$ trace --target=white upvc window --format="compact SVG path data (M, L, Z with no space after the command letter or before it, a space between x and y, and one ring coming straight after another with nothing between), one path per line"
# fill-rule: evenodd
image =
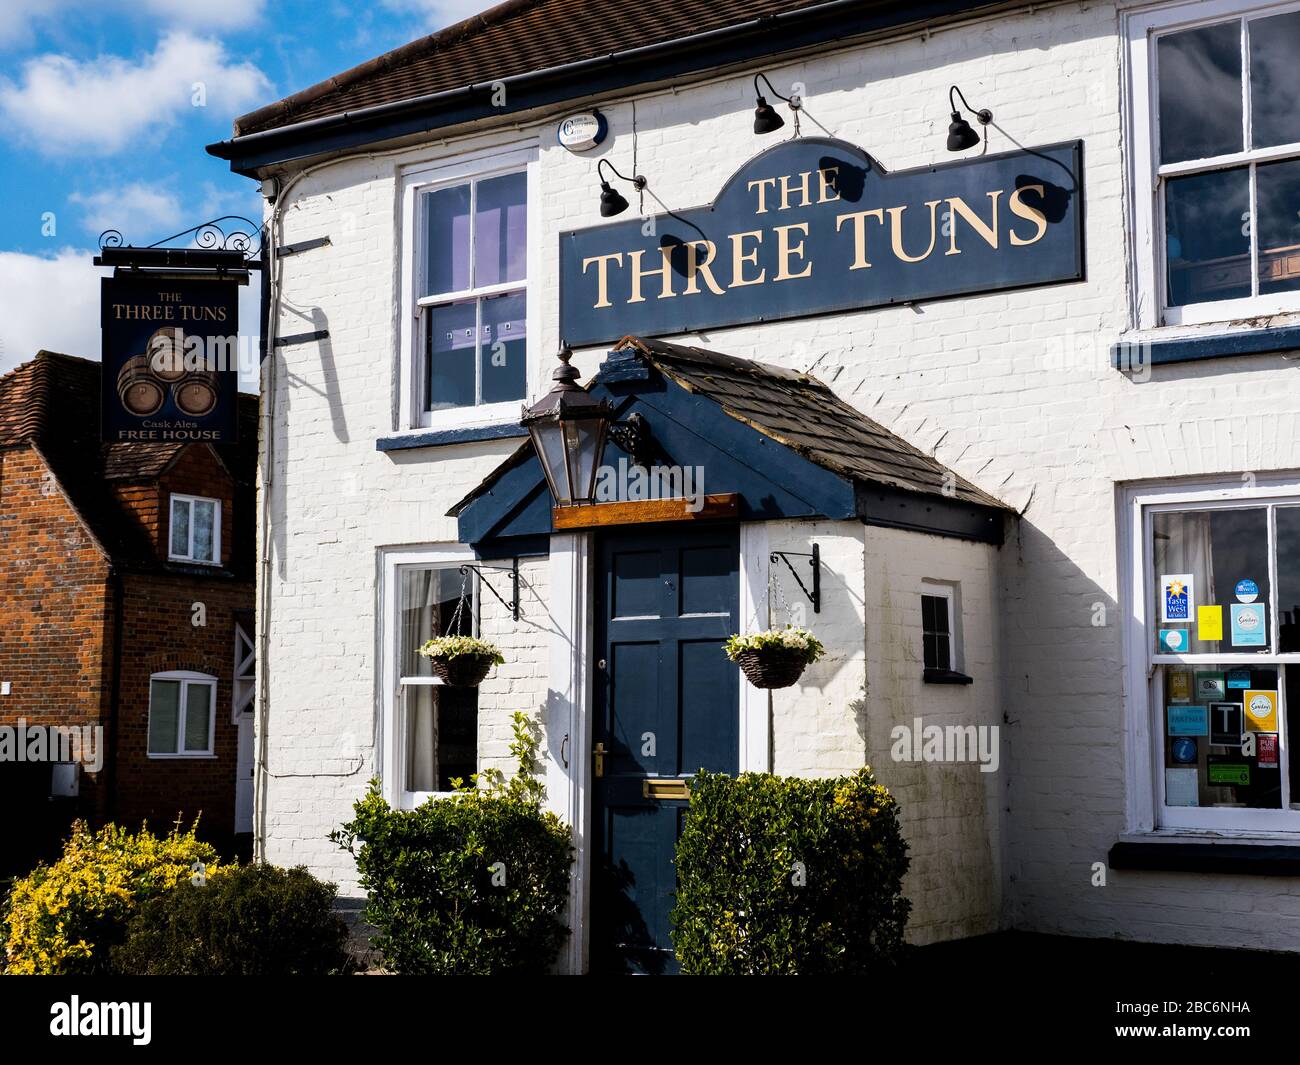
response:
M1300 114L1295 107L1300 88L1300 4L1254 4L1240 0L1202 0L1127 15L1129 118L1135 210L1133 252L1137 285L1137 326L1190 325L1300 310Z
M1300 759L1293 757L1289 709L1300 702L1300 478L1290 476L1265 483L1247 479L1128 489L1124 557L1129 574L1128 697L1133 709L1129 719L1131 822L1138 830L1263 834L1300 832Z
M219 500L187 495L173 494L170 498L170 514L168 540L170 560L219 565L221 557L221 504Z
M418 650L430 638L450 634L478 635L477 583L471 570L461 574L460 566L477 564L471 551L457 544L444 547L395 548L384 552L380 611L384 679L382 745L382 785L385 798L398 808L411 809L430 798L452 793L454 779L468 780L478 769L478 688L453 688L444 684Z
M412 167L403 173L403 259L401 353L401 428L468 428L516 420L532 385L529 339L537 336L536 299L529 297L529 279L536 276L539 236L538 231L536 147L494 150L454 161Z
M215 707L217 679L209 675L190 671L171 671L154 674L150 679L150 690L147 749L149 758L211 757L214 752Z

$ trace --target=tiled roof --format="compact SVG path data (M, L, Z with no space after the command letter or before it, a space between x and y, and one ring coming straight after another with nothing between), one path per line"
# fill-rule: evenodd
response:
M140 538L132 522L125 518L109 481L152 480L163 473L188 445L102 444L100 436L100 362L43 350L33 359L0 378L0 448L31 443L40 449L75 508L104 548L117 560L138 564L154 562L153 551ZM252 512L257 449L257 398L240 396L239 443L214 448L236 482L242 500L248 500L239 510ZM251 568L251 558L236 558L233 564L239 569Z
M236 137L300 122L542 70L738 24L783 12L818 6L823 0L680 0L643 4L612 0L507 0L450 27L406 45L235 120ZM901 6L876 0L864 0L863 10Z
M613 350L632 348L682 387L716 401L726 413L821 466L859 482L948 498L1007 510L1007 506L854 408L814 376L703 349L629 336L618 342Z

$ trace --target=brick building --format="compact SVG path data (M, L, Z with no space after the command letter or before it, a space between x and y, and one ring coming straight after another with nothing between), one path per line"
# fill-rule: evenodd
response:
M145 819L157 830L201 814L201 833L227 849L247 830L252 794L236 782L242 736L243 760L251 766L254 473L257 431L255 398L242 398L238 446L101 444L99 437L100 363L44 351L0 379L0 726L100 726L104 738L95 770L86 756L79 768L24 761L0 761L0 782L9 810L19 805L33 816L17 820L19 841L7 849L6 870L18 871L34 857L52 852L72 816L136 826Z
M639 766L649 804L654 774L694 768L637 763L641 729L619 734L620 713L703 714L650 655L619 689L619 627L635 615L652 644L677 625L646 589L685 586L688 562L719 626L750 629L800 616L829 649L795 686L765 694L719 671L704 678L721 767L818 776L870 765L899 798L912 855L910 938L921 944L1003 929L1300 952L1300 760L1290 755L1288 682L1300 671L1300 398L1294 375L1300 340L1300 131L1295 118L1300 20L1294 4L1249 0L903 4L868 0L696 0L639 8L604 0L511 0L242 118L213 153L262 183L271 242L284 250L271 326L280 339L264 369L266 526L264 763L255 828L265 855L355 886L355 869L326 838L375 775L396 804L422 801L468 759L464 707L436 684L413 653L466 595L508 660L476 690L469 733L478 766L505 766L511 710L535 710L545 720L548 800L573 827L577 854L568 969L589 964L601 869L627 826L600 775ZM612 535L559 513L519 415L544 394L564 346L593 392L644 418L662 463L703 469L705 492L735 495L738 508L709 544L658 523ZM916 722L996 731L998 763L923 757L893 739ZM659 840L627 859L660 903L672 890ZM614 439L604 459L616 476L637 458ZM805 595L814 548L820 560L820 610ZM638 610L612 604L624 575Z

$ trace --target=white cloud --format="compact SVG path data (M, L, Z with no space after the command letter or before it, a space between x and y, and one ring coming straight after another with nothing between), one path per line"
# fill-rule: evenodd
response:
M0 291L5 293L6 312L0 319L0 371L5 372L32 358L39 349L46 349L96 359L100 356L99 315L99 279L106 271L92 265L93 250L66 247L50 258L14 252L0 252Z
M92 264L93 250L66 247L50 257L0 251L0 292L5 293L5 313L0 318L0 373L4 373L29 360L42 349L98 360L101 353L99 321L100 278L109 272ZM239 289L240 333L255 337L259 331L259 276L254 272L249 286ZM240 390L255 392L259 389L256 371L240 375Z
M182 213L178 198L155 185L132 183L120 187L103 189L90 194L72 193L69 197L70 202L80 205L84 210L83 224L88 232L97 233L109 229L118 229L129 241L155 234L160 238L179 228Z
M455 24L475 14L496 6L496 0L382 0L383 7L399 15L412 15L418 17L427 29L436 30Z
M83 17L107 14L116 19L126 15L157 20L165 27L201 30L230 30L250 25L261 17L264 0L200 0L118 0L3 0L0 4L0 47L28 40L42 21L48 23L56 18Z
M64 55L46 54L28 60L17 83L0 78L0 111L9 125L45 154L74 152L107 154L126 148L163 151L160 136L192 108L196 84L203 87L207 106L228 117L270 96L271 83L252 63L229 60L221 43L176 30L164 36L153 53L136 62L111 54L83 62Z

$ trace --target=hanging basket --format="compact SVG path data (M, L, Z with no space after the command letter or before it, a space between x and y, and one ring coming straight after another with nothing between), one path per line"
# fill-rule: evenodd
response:
M494 664L492 656L487 654L461 654L450 657L430 657L430 663L435 673L447 686L459 688L473 688L479 686L486 677Z
M745 674L752 686L762 689L780 689L795 685L808 665L807 653L800 650L782 647L768 647L757 650L747 650L736 653L734 660Z

